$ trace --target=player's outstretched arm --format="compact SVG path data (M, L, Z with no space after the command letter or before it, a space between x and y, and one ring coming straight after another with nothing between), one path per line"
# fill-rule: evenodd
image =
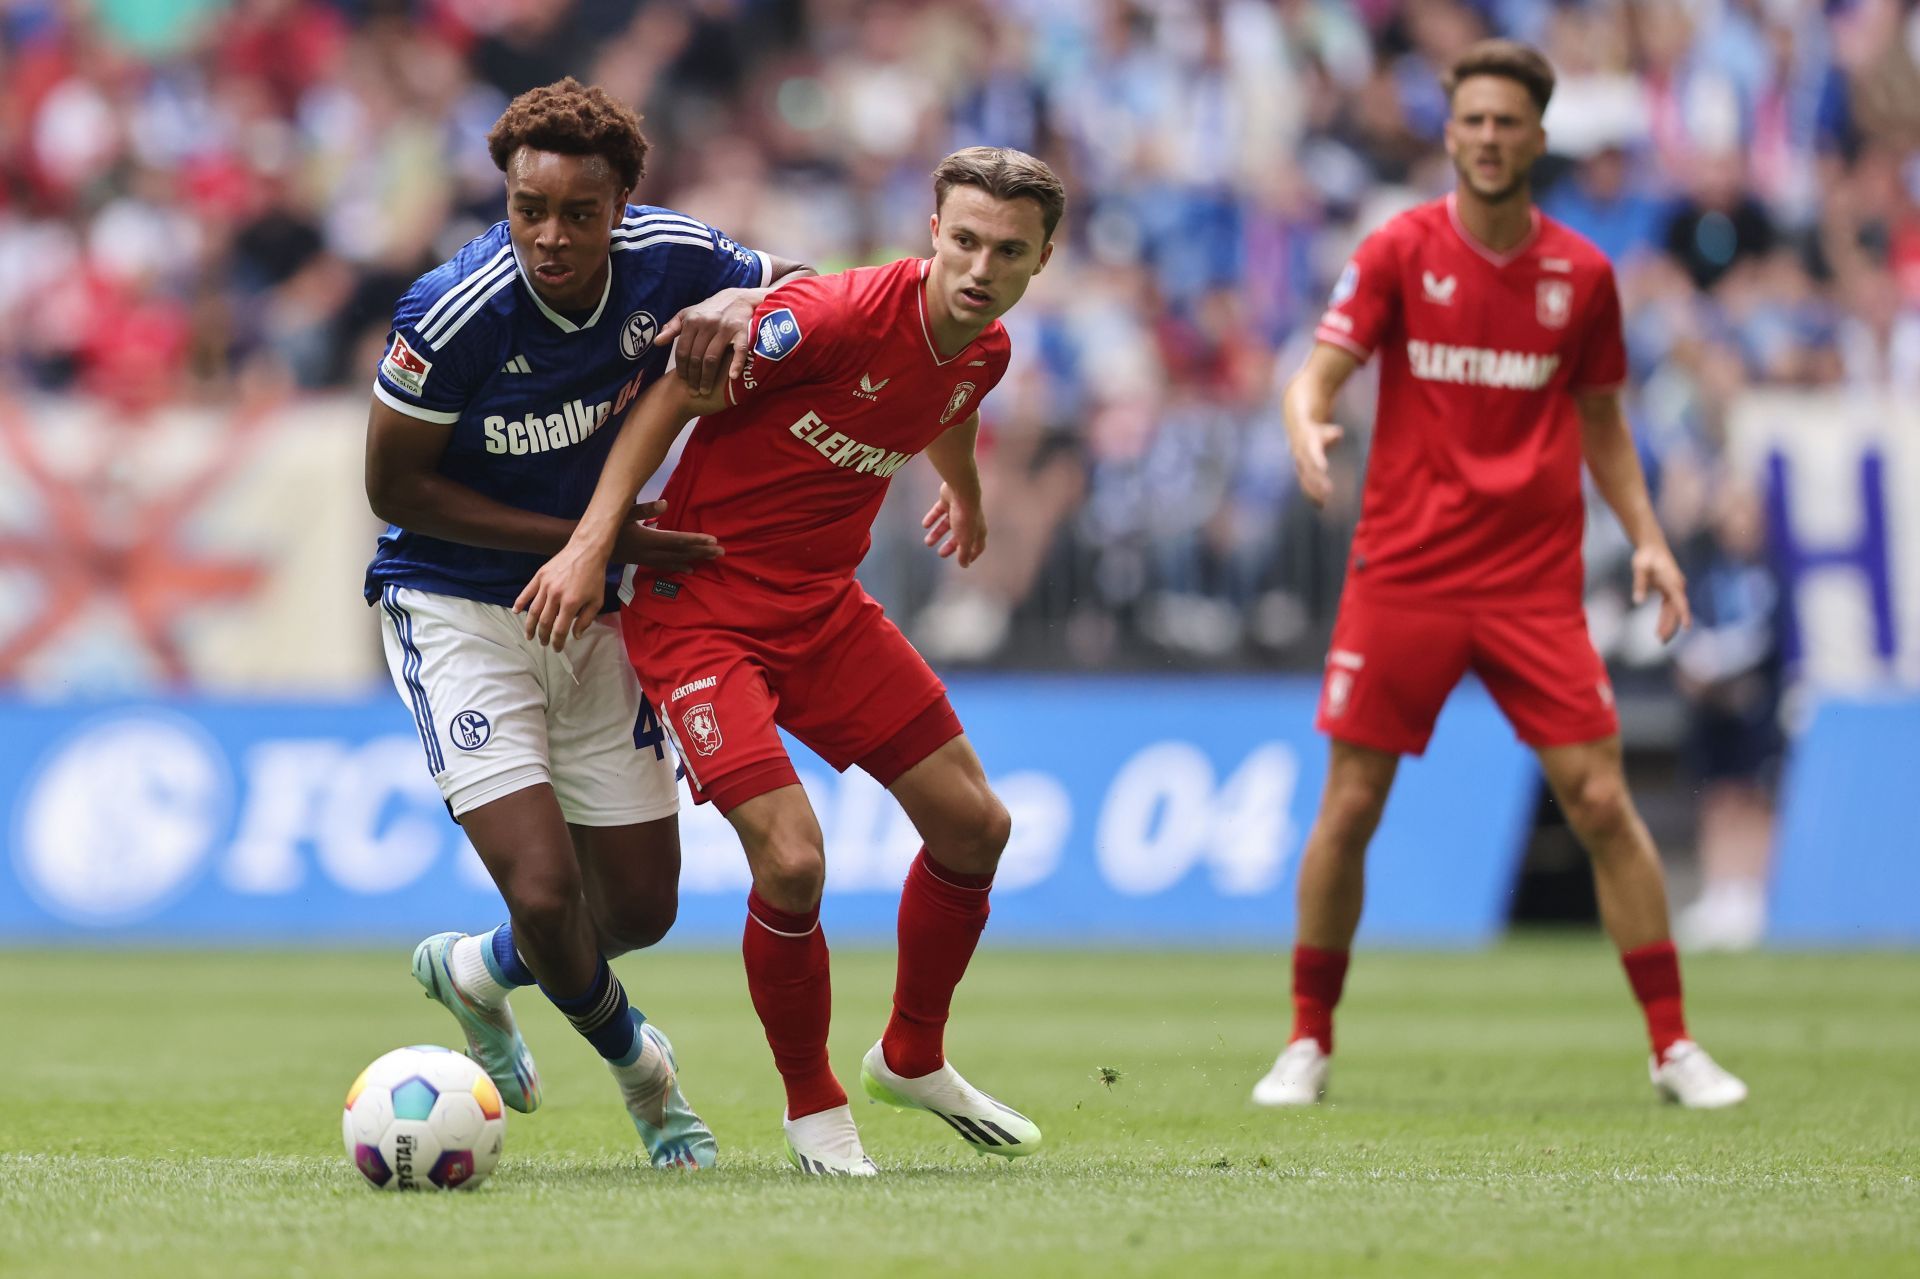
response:
M983 555L987 539L982 487L975 452L980 417L977 412L965 421L946 430L925 451L942 480L939 498L922 520L926 546L935 547L942 558L956 556L963 569Z
M680 378L660 378L638 399L621 427L601 473L587 510L561 551L541 567L515 601L515 612L526 612L526 636L561 651L568 636L582 634L598 614L604 599L605 568L615 549L625 513L631 508L633 498L663 463L674 439L692 418L726 409L724 386L697 398Z
M565 546L576 522L504 504L446 476L437 469L453 426L410 417L375 399L369 419L365 465L365 485L371 509L378 518L410 531L461 544L504 550L551 554ZM652 528L643 523L664 511L664 503L632 506L618 536L619 563L637 563L663 571L682 571L721 553L712 536Z
M1664 643L1692 622L1685 581L1654 512L1635 445L1616 390L1576 394L1581 423L1583 456L1599 491L1620 521L1634 548L1632 559L1632 597L1635 604L1643 602L1650 588L1662 597L1657 633Z
M704 395L742 374L750 344L753 317L761 301L777 286L796 278L818 274L807 264L772 256L770 284L763 288L728 288L675 314L655 337L655 346L674 344L675 369L696 395Z
M1322 508L1331 494L1331 480L1326 449L1341 438L1343 430L1331 421L1335 397L1360 364L1350 352L1329 343L1317 342L1302 367L1286 387L1282 397L1282 414L1300 487L1309 500Z

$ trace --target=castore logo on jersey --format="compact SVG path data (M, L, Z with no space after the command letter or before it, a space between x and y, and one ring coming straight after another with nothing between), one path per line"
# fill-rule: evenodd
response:
M1437 277L1430 271L1423 271L1422 276L1423 291L1426 300L1441 305L1451 305L1457 286L1457 278L1451 275L1441 278Z

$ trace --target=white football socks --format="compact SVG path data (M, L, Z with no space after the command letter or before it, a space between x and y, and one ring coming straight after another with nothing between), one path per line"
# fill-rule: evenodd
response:
M504 1003L510 990L495 978L486 963L486 953L492 941L491 933L478 936L463 936L454 942L449 959L449 965L455 985L461 994L476 1004L489 1009L496 1009Z

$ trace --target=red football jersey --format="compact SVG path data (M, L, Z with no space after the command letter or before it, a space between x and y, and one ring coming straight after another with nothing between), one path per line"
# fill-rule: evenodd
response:
M1366 360L1377 351L1381 359L1379 402L1358 527L1349 560L1348 585L1380 598L1468 601L1487 609L1578 608L1582 597L1581 429L1574 394L1618 387L1627 377L1620 308L1610 264L1590 242L1536 211L1529 238L1509 253L1497 254L1470 238L1450 196L1401 214L1365 239L1341 276L1314 336Z
M1010 352L1006 330L996 321L954 356L940 357L931 340L923 289L928 259L905 259L892 264L791 281L771 293L755 312L753 345L742 372L726 389L735 408L699 421L665 490L666 525L718 537L726 556L684 575L637 574L631 603L651 620L666 625L717 625L768 632L837 599L869 548L871 528L893 475L945 431L968 418L1005 373Z

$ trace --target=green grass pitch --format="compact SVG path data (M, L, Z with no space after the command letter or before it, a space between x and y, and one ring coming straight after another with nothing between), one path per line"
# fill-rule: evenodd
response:
M1694 1032L1753 1086L1754 1100L1736 1112L1697 1115L1658 1105L1647 1083L1639 1021L1612 953L1596 938L1532 938L1476 954L1361 953L1350 980L1331 1105L1304 1113L1259 1113L1245 1097L1279 1045L1286 999L1281 957L1244 953L983 951L959 997L949 1048L963 1071L1043 1124L1049 1148L1014 1165L970 1154L937 1119L855 1103L867 1147L886 1173L870 1183L805 1181L786 1167L779 1131L780 1092L733 953L670 950L620 961L629 989L675 1038L688 1093L720 1135L722 1168L696 1177L648 1170L603 1068L537 995L516 1003L545 1076L548 1103L536 1116L510 1116L505 1155L491 1182L473 1194L401 1196L371 1192L346 1162L337 1137L340 1097L362 1064L396 1044L451 1041L454 1025L409 980L407 952L0 951L0 1276L419 1276L736 1275L806 1276L1433 1275L1920 1275L1920 955L1768 955L1694 960L1687 969ZM837 953L834 1059L847 1083L883 1020L892 975L890 954Z

